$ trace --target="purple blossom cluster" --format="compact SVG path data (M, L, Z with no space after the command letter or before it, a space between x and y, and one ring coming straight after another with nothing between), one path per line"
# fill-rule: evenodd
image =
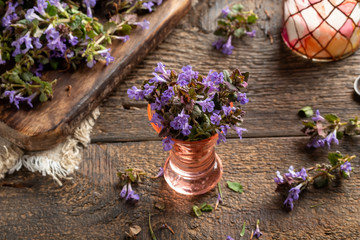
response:
M288 173L286 173L282 176L280 172L278 171L277 170L276 175L277 177L273 180L278 184L282 184L286 182L291 184L292 183L294 182L294 179L300 178L305 181L307 178L308 177L306 169L304 168L297 172L294 171L294 167L292 166L290 166L288 170Z
M77 0L80 4L79 8L75 6L69 6L61 0L41 0L33 1L33 5L27 3L25 6L24 1L13 1L7 0L5 6L0 27L4 36L0 43L0 65L6 64L10 60L16 59L17 64L0 76L1 83L6 82L6 86L2 84L0 98L8 98L10 103L19 108L20 102L25 102L32 107L32 101L36 96L43 102L52 97L52 85L55 81L50 83L41 80L42 72L50 68L56 69L67 65L67 69L71 67L76 68L79 63L86 59L86 64L90 69L99 61L106 62L106 67L115 60L111 53L111 49L105 46L114 39L125 42L129 40L129 35L124 35L122 30L126 28L126 33L137 26L147 30L150 24L148 20L137 21L135 16L128 20L122 16L110 19L109 27L100 23L93 15L92 9L96 6L97 0ZM146 85L144 91L138 91L134 87L130 93L138 99L142 99L150 94L155 87L151 85ZM158 5L162 4L162 0L143 1L144 6L151 11L154 4ZM142 6L134 5L135 9L127 9L129 5L119 7L117 15L121 15L124 9L132 11L128 13L136 13ZM170 89L167 98L172 98ZM79 11L86 8L86 14ZM167 100L165 95L163 101ZM33 79L34 75L38 78Z
M312 119L316 128L314 128L312 132L313 134L307 145L307 147L312 147L316 148L323 147L327 145L329 149L331 148L331 144L334 143L338 145L339 141L337 137L337 127L333 128L328 128L324 127L323 123L325 122L325 118L321 116L319 110L316 110L315 116Z
M242 93L240 90L247 87L247 75L242 75L237 69L231 76L227 73L226 77L223 72L218 72L210 70L207 76L202 76L189 65L182 67L181 71L178 75L175 71L167 70L164 64L159 62L156 67L154 72L152 73L154 77L144 82L141 88L134 86L127 90L129 98L137 100L141 100L146 99L149 103L153 112L151 122L162 129L160 135L163 139L162 141L164 150L171 150L174 143L173 139L192 141L204 139L216 134L218 134L218 143L222 142L226 142L226 136L229 129L233 129L241 140L243 132L247 129L239 127L244 113L241 109L241 105L245 104L249 101L245 93ZM240 104L237 108L232 102Z

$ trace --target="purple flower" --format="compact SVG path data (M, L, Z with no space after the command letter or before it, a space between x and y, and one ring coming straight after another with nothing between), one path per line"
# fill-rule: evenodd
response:
M144 20L143 22L136 22L132 24L139 26L144 30L147 29L149 29L150 23L148 20Z
M350 171L352 171L351 164L351 163L347 161L348 162L346 162L340 166L340 170L344 173L343 174L346 178L350 177Z
M161 101L157 98L156 98L154 103L149 104L151 105L151 109L156 110L161 110L162 106Z
M225 134L224 136L220 131L216 129L217 130L215 130L218 135L217 145L218 144L222 143L221 142L222 140L225 144L226 140Z
M319 110L316 110L315 117L312 117L312 120L315 121L324 121L325 120L320 114Z
M218 50L220 50L222 47L224 43L224 40L223 39L219 39L215 41L212 43L212 46L216 48Z
M233 108L230 106L222 106L222 109L225 115L225 116L229 116Z
M249 100L246 95L246 93L243 93L239 92L237 96L237 101L241 103L240 104L244 105L245 104L249 102Z
M37 0L37 6L34 7L34 8L37 12L43 16L46 15L45 9L46 9L48 4L46 0Z
M180 86L184 86L189 84L190 83L192 78L198 79L198 72L196 72L192 70L192 66L188 65L181 68L183 72L179 74L179 76L177 82Z
M297 172L296 174L298 178L301 178L305 181L307 177L308 176L305 168L302 168L301 171Z
M234 48L231 44L232 35L231 37L230 35L227 41L222 47L222 53L227 55L231 55L232 53L232 51Z
M200 105L202 107L202 111L205 112L206 112L206 111L210 113L214 111L215 104L214 103L211 99L207 98L206 100L200 101L196 101L196 103Z
M160 166L158 174L154 177L152 178L158 178L164 176L164 169L161 167Z
M164 76L168 75L166 69L165 70L165 66L162 62L158 62L157 65L157 66L154 70L156 71L154 72L159 72L163 74Z
M159 127L163 127L162 126L161 122L164 120L162 116L157 113L154 113L150 122L153 123Z
M234 240L231 236L227 236L226 240Z
M45 32L48 43L47 45L50 50L59 50L61 54L59 55L64 55L67 48L64 42L67 39L62 39L60 33L57 31L56 31L54 27L50 24L46 31ZM88 67L91 68L93 67L93 64L89 63L90 61L88 63Z
M74 45L78 44L79 40L78 42L78 37L74 36L70 33L69 35L69 39L68 41L72 46L76 46Z
M288 178L296 178L297 177L297 173L294 171L294 167L292 166L290 166L288 170L288 173L285 173L285 176Z
M116 39L121 40L124 42L128 41L130 39L129 35L124 35L126 36L111 36Z
M252 30L251 32L245 32L245 34L252 38L254 38L256 35L256 30Z
M162 96L161 97L161 103L162 105L166 105L172 98L175 94L173 88L174 87L169 86L167 90L163 92Z
M35 47L35 48L40 49L41 49L43 45L41 43L39 38L33 37L32 40Z
M213 72L214 73L210 74L210 80L216 84L216 85L221 84L224 82L224 77L222 71L221 73Z
M87 62L87 67L91 68L96 64L96 60L92 60L94 59L90 60Z
M59 1L61 0L49 0L49 3L54 6L58 8L61 12L62 12L66 11L64 9L64 7L68 6L64 3L64 4Z
M155 77L149 80L149 83L151 83L158 82L156 83L162 82L166 83L167 81L156 73L157 72L154 72L152 73Z
M11 104L13 103L15 98L15 94L18 92L13 90L12 91L8 90L6 90L3 94L2 98L3 97L8 97L9 99L10 104Z
M307 145L307 147L313 147L315 148L324 147L325 143L323 139L319 139L319 138L317 135L316 137L312 137L309 141Z
M257 221L256 228L253 234L253 236L257 238L258 240L262 235L262 234L259 228L259 221Z
M144 99L144 95L142 90L137 88L138 87L135 86L131 87L131 88L127 90L128 97L131 99L139 100L143 100Z
M212 124L216 125L220 125L220 122L222 118L221 119L221 115L214 113L213 114L210 118Z
M333 142L338 145L339 143L339 142L336 135L337 135L337 133L336 129L328 135L324 140L325 143L327 143L329 150L330 148L330 146L332 142Z
M223 134L226 136L227 134L228 129L230 129L230 126L228 125L221 125L220 128Z
M126 201L130 201L134 203L136 203L140 199L138 194L134 194L136 193L132 190L131 183L128 183L128 190L126 198Z
M41 71L43 71L44 67L44 65L43 64L39 64L38 66L33 72L36 76L41 77L42 77Z
M127 190L127 184L125 184L122 189L120 193L120 197L123 198L126 196Z
M291 209L289 210L293 210L293 202L294 200L298 200L299 196L299 194L301 191L302 184L297 185L299 186L294 187L289 190L289 194L285 201L284 202L284 206L288 207L289 208Z
M227 17L228 15L231 11L229 8L229 7L224 8L226 9L222 9L222 11L223 17Z
M284 183L284 179L282 175L281 175L279 171L276 171L276 173L277 177L275 178L274 179L275 183L280 184Z
M86 6L87 10L87 15L88 17L92 17L92 12L91 8L94 7L95 7L96 3L96 0L83 0L83 2Z
M153 94L153 92L155 88L156 87L148 84L146 84L145 83L143 92L144 96L147 96L151 94L152 92Z
M190 134L191 132L192 126L191 126L188 124L190 116L186 114L185 113L183 108L181 112L181 113L176 116L173 121L170 122L170 125L173 129L178 130L182 130L182 134L186 136Z
M154 6L154 3L150 1L151 2L146 2L142 4L143 7L148 9L150 11L148 12L152 12L152 6Z
M43 20L34 12L36 11L32 8L30 8L29 10L28 8L26 15L25 13L25 18L30 21L33 21L34 19Z
M233 129L235 130L238 135L241 140L242 138L242 134L244 131L247 132L247 129L239 127L234 126Z
M16 19L18 17L16 13L15 14L15 10L18 5L18 3L12 4L14 3L10 2L8 4L8 8L3 17L2 22L2 26L5 27L9 27L9 24L10 26L12 20Z
M110 49L106 49L98 51L96 52L99 54L104 58L106 59L106 66L108 66L110 62L113 62L114 60L114 56L113 58L110 54L111 49L109 48Z
M168 137L167 137L162 140L163 148L166 152L167 151L171 150L174 143L174 142L169 135Z

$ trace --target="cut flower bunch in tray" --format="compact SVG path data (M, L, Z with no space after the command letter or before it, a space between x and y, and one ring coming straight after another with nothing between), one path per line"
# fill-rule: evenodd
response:
M1 30L0 41L0 99L7 99L9 103L14 105L18 108L25 103L32 108L36 98L41 102L47 102L53 96L53 86L57 79L46 80L41 77L45 70L62 70L76 69L80 63L85 62L90 69L99 61L109 64L115 60L111 55L111 49L107 47L113 40L124 41L129 40L129 35L132 29L139 27L146 30L150 24L148 20L139 21L136 14L150 12L157 6L161 4L162 0L150 1L109 1L104 5L109 6L107 10L110 14L110 20L103 24L93 16L92 8L96 6L96 0L71 1L67 0L62 1L58 0L36 0L32 1L0 1Z

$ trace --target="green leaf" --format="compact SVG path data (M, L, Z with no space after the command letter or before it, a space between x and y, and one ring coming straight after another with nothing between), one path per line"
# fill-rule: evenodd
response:
M344 157L342 155L340 152L332 152L328 154L328 158L331 165L334 166L338 164L339 163L339 159Z
M341 140L343 138L344 134L342 131L337 131L337 132L336 136L338 140Z
M328 122L333 123L336 121L338 121L341 119L337 118L339 117L333 114L328 114L323 117L328 121Z
M309 117L313 116L314 113L312 107L310 106L306 106L302 108L301 108L298 113L299 116L302 117Z
M198 206L194 205L192 208L194 212L194 214L198 217L202 215L202 212Z
M136 179L133 173L131 171L130 173L129 171L128 176L131 181L131 182L135 182L136 180Z
M219 24L217 25L221 25L226 27L228 24L224 19L219 19L217 23Z
M256 14L251 14L253 15L248 16L247 20L248 24L252 24L256 23L256 22L258 18Z
M241 4L235 4L232 9L234 12L241 12L243 9L245 7Z
M312 128L313 128L317 125L313 122L303 121L302 123L305 127Z
M93 30L89 30L91 31L87 31L87 35L92 39L94 39L98 34Z
M17 54L15 57L15 59L16 63L20 62L23 56L23 54Z
M246 227L246 222L243 223L242 231L240 233L240 237L243 237L245 235Z
M243 193L243 187L240 183L236 182L227 181L227 184L229 188L235 192L242 193Z
M21 76L23 80L27 81L25 82L30 82L32 77L33 77L33 74L30 72L23 72Z
M81 24L82 20L80 16L75 16L71 18L73 19L72 20L69 24L70 28L73 30L77 29Z
M43 92L42 92L39 97L40 102L46 102L48 99L47 95Z
M204 203L201 207L200 210L203 212L209 212L213 211L213 207L208 204Z
M57 9L54 5L48 4L48 6L46 10L46 11L49 15L50 16L55 16L57 12Z
M327 186L329 182L329 178L326 176L321 176L314 179L314 186L317 188L321 188Z
M110 21L105 24L104 25L104 31L108 33L109 34L110 34L114 33L117 29L117 24L115 22L111 21Z
M245 29L243 28L239 28L234 31L234 36L238 38L243 37L241 36L245 35Z
M58 66L59 66L59 62L55 60L51 60L50 62L50 66L55 70L57 70Z
M122 25L122 27L121 32L125 35L129 35L132 29L132 28L129 24L126 24Z

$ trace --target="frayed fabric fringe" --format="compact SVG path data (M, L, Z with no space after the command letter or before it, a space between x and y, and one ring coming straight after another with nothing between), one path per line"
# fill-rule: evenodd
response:
M81 150L91 142L90 135L96 120L99 117L100 113L99 109L97 108L76 128L73 135L68 137L65 142L61 143L52 149L44 151L23 153L18 147L13 144L8 142L4 139L0 139L0 143L4 149L0 149L0 180L4 177L6 173L11 174L19 170L23 167L27 168L30 172L39 172L44 176L50 175L61 187L62 184L61 179L69 179L69 175L79 168L78 167L82 159Z

